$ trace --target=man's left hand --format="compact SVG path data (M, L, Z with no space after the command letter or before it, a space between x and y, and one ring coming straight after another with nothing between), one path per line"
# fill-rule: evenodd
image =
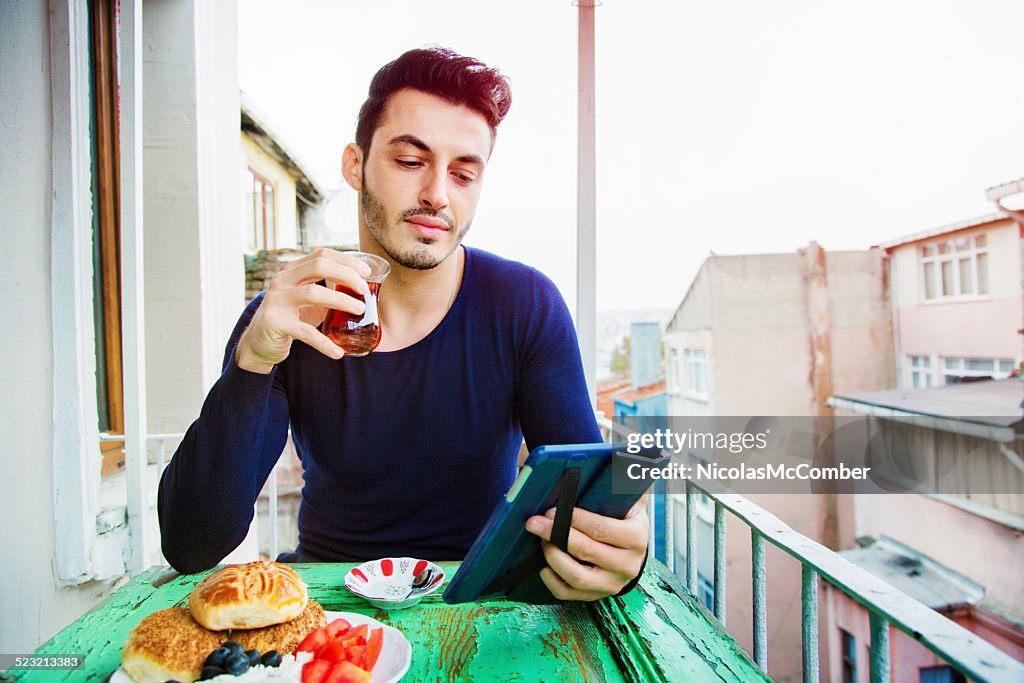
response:
M542 546L548 565L540 574L542 580L555 597L562 600L592 601L616 594L642 570L647 549L649 530L649 519L646 511L647 495L643 495L622 520L599 515L579 508L574 508L568 543L568 554L549 542L553 525L554 509L549 510L545 516L534 516L527 520L526 530L542 538Z

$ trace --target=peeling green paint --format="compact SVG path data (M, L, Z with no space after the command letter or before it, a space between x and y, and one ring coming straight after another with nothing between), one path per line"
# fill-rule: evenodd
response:
M391 612L373 608L343 588L343 576L352 565L294 565L308 585L310 594L327 610L361 612L400 629L413 645L412 665L404 680L420 683L462 681L584 682L589 683L703 681L745 682L767 679L715 619L679 584L663 564L651 560L638 588L627 596L590 603L570 603L559 605L527 605L500 600L447 606L436 592L411 609ZM32 683L36 681L103 681L119 666L121 649L131 629L148 613L184 602L193 588L206 575L170 576L165 568L155 568L141 574L39 648L38 653L86 653L86 668L70 672L16 672L14 680ZM443 563L451 576L458 564Z

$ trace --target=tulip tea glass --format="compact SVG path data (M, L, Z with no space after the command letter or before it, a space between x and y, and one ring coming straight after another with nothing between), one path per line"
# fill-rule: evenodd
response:
M365 302L365 312L361 315L353 314L346 311L330 310L323 325L323 334L329 338L350 356L365 356L378 346L381 338L381 330L378 306L378 294L381 284L390 272L390 264L384 259L376 255L360 252L344 252L371 267L371 274L366 278L370 294L365 296L339 283L335 284L335 290Z

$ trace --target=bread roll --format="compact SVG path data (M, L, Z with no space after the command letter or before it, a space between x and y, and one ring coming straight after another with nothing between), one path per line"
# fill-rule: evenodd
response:
M309 600L307 608L300 616L288 622L263 628L248 630L237 630L232 632L232 638L241 644L246 649L255 649L263 653L271 650L275 650L282 654L292 654L299 643L310 633L316 629L327 625L327 620L323 608L314 600Z
M210 630L249 629L264 627L287 622L301 614L306 608L308 602L307 587L293 570L281 564L263 561L225 567L204 579L192 592L189 599L189 610L198 623Z
M191 683L200 677L203 663L208 655L222 643L223 635L208 631L195 622L187 610L181 607L174 607L152 613L141 621L132 632L122 652L122 667L135 683L163 683L169 680L177 680L183 683Z

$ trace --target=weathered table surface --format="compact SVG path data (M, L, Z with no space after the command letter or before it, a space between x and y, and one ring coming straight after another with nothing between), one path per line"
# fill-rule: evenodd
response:
M390 612L375 609L343 588L342 579L352 564L293 564L308 585L310 596L330 611L361 612L401 630L413 646L412 663L404 681L592 681L596 683L619 681L768 681L734 640L682 586L662 563L651 560L638 588L626 596L592 603L570 603L562 605L528 605L499 600L453 605L444 604L439 592L426 597L419 605L406 610ZM39 648L36 653L85 654L85 667L76 671L11 671L16 681L104 681L119 665L121 649L131 630L143 617L157 610L183 603L192 589L205 575L180 576L156 566L135 578ZM458 564L443 563L452 576Z

